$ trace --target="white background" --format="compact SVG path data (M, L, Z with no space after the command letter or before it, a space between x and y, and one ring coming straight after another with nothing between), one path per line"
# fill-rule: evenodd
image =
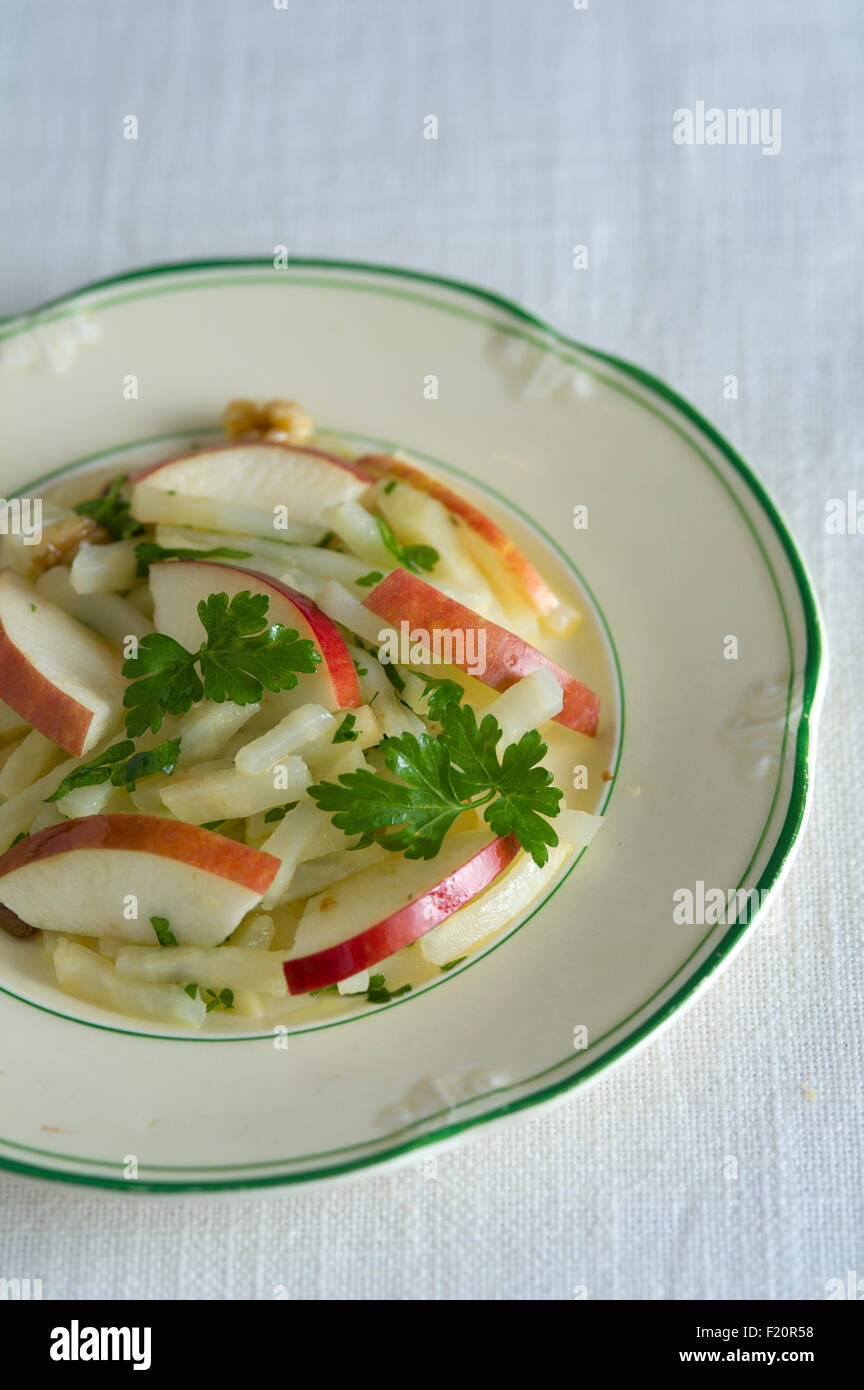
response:
M268 0L5 0L0 9L0 314L26 309L88 280L154 261L289 252L395 263L475 281L516 298L576 338L636 361L673 383L718 425L764 477L799 537L825 611L832 664L812 819L778 907L712 989L660 1039L554 1111L535 1114L438 1158L334 1188L243 1200L111 1200L0 1178L0 1277L41 1277L47 1298L269 1298L280 1284L295 1298L570 1299L581 1284L592 1298L824 1298L826 1280L864 1269L862 978L862 619L864 538L825 534L825 500L864 487L864 383L861 318L864 86L861 9L853 0L592 0L580 11L568 0L290 0L281 12ZM673 144L673 110L706 105L781 108L782 151ZM123 117L138 116L140 140L122 139ZM573 244L588 246L588 270L573 270ZM425 115L438 116L439 140L422 138ZM739 399L723 400L723 378L738 376ZM738 1179L723 1177L728 1156L738 1158Z

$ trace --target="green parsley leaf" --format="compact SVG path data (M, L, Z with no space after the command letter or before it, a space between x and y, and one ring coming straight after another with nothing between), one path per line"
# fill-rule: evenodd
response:
M368 674L368 668L362 668L356 660L357 659L352 659L356 671L359 676L364 676Z
M144 526L131 515L129 502L120 496L120 489L127 480L127 475L121 475L114 479L104 496L85 500L77 504L73 509L77 514L89 516L117 539L123 539L139 534L144 530Z
M391 494L397 485L397 480L390 480L384 487L383 491L387 495Z
M402 546L386 521L376 514L375 518L383 543L395 558L398 565L414 573L422 571L431 572L440 559L439 553L432 547L424 545L414 545Z
M335 744L348 741L355 741L359 736L359 731L355 730L356 716L351 713L347 713L335 732L331 742Z
M405 690L405 681L396 669L394 665L388 661L382 661L381 664L383 672L399 695Z
M138 655L125 661L122 672L132 683L124 694L127 733L133 738L148 729L158 731L166 714L184 714L203 697L221 704L228 699L241 706L259 700L265 687L274 692L296 687L298 673L312 673L322 658L311 641L277 623L266 625L269 597L243 590L230 600L225 592L213 594L198 604L198 615L208 636L197 652L190 652L171 637L158 633L146 634L139 643Z
M244 591L229 600L224 593L212 595L198 606L199 616L208 636L200 655L205 697L219 703L229 699L240 705L260 700L264 688L275 692L293 689L297 684L297 674L312 674L322 658L310 639L300 639L297 631L275 623L266 625L269 597Z
M82 787L101 784L110 781L112 785L134 791L138 780L162 772L170 775L174 771L180 751L181 739L177 738L164 742L156 748L136 751L132 739L122 740L77 769L65 777L53 794L44 799L48 802L57 801L73 790Z
M330 544L335 537L335 533L332 531L328 531L317 544L317 548L329 548Z
M447 972L453 969L462 963L467 957L463 956L440 966L441 972Z
M395 990L387 989L383 973L370 976L369 987L367 993L367 1001L371 1003L386 1003L411 991L411 985L407 984Z
M356 585L364 587L370 587L380 582L383 578L383 574L378 571L374 570L360 577L354 581Z
M138 780L160 772L170 775L175 769L182 745L179 737L172 740L166 740L156 748L137 751L129 759L123 771L124 780L121 782L120 769L116 769L111 779L114 786L125 785L130 792L134 791Z
M264 814L264 823L270 823L282 821L286 814L297 806L297 801L289 802L282 806L278 806L270 809Z
M21 831L15 837L11 843L10 848L15 846L21 841L29 837L29 832Z
M251 559L253 553L223 546L206 549L175 547L164 547L152 541L145 541L137 544L135 550L138 578L148 575L150 564L171 559L188 560L200 560L214 558Z
M234 1005L234 992L227 987L218 992L212 989L202 989L201 996L205 1003L205 1012L209 1014L215 1010L221 1010L226 1011L232 1009Z
M204 697L204 689L196 669L197 655L189 652L176 640L164 634L152 633L141 638L137 656L127 659L123 667L123 675L133 683L125 691L123 704L128 711L125 718L127 732L133 739L149 729L156 733L167 713L183 714Z
M201 823L199 827L205 829L214 831L226 823L225 819L217 819L209 822Z
M160 916L154 916L149 919L155 931L160 946L165 947L177 946L177 940L172 930L168 919Z
M502 733L493 715L486 715L478 727L473 708L449 702L440 711L441 732L438 736L405 734L382 740L381 751L392 779L367 769L342 774L336 782L323 782L309 788L310 795L332 818L333 824L348 835L360 835L359 847L378 842L386 849L404 852L407 858L434 858L456 818L467 808L485 806L484 817L497 836L513 835L541 868L548 861L548 847L558 844L558 836L548 820L557 816L562 793L552 786L552 773L538 764L547 751L537 730L526 733L519 742L508 746L499 760L496 748Z
M427 699L429 716L434 720L440 720L442 711L447 705L453 703L459 705L464 695L464 688L454 681L448 678L437 678L422 674L425 686L420 699Z
M198 989L197 983L190 983L183 987L184 991L190 998L195 999Z

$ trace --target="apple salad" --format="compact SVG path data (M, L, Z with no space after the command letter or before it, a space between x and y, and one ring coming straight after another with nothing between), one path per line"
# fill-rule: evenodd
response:
M274 1023L301 1009L336 1014L388 1002L454 966L519 916L595 833L600 819L568 805L546 758L549 730L563 730L574 748L598 731L599 697L543 653L544 643L573 631L579 620L506 533L452 488L397 456L356 455L315 436L309 416L292 402L231 402L224 415L227 438L111 480L80 474L68 505L45 501L41 536L3 536L0 576L0 927L23 942L36 937L61 990L108 1011L198 1029L211 1013Z

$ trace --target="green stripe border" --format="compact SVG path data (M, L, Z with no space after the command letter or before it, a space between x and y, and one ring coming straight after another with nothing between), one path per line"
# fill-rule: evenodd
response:
M776 886L798 837L806 813L810 783L811 718L815 724L822 684L824 643L818 606L804 561L778 509L754 473L723 436L687 402L660 379L620 358L588 347L565 336L507 298L465 282L391 266L310 258L289 258L285 269L323 270L322 285L339 286L337 273L352 272L371 277L367 290L390 294L489 323L485 316L411 292L371 285L371 278L382 276L463 294L502 311L539 333L544 341L501 324L495 326L544 349L570 360L573 353L613 367L678 412L710 441L745 482L770 521L790 565L802 605L807 646L803 672L802 708L795 748L795 765L789 804L775 847L756 887L761 895ZM702 965L668 1001L633 1032L579 1072L530 1095L507 1101L485 1114L452 1120L434 1131L351 1161L299 1173L206 1182L150 1183L50 1169L0 1156L0 1167L28 1176L125 1191L173 1193L242 1189L314 1181L347 1174L391 1160L559 1096L588 1079L638 1045L688 1001L730 955L759 914L729 928ZM202 271L220 272L211 285L222 287L226 270L265 271L261 276L243 275L244 283L286 283L285 271L258 257L222 260L155 265L101 280L51 301L33 313L0 319L0 342L30 328L86 311L85 297L116 286L188 273L195 278L160 287L162 293L203 288ZM670 416L619 384L616 388L634 397L690 443L722 482L743 515L769 567L789 640L788 620L777 581L761 540L739 497L696 443ZM466 1100L404 1127L427 1125L487 1098L532 1083L565 1064L560 1062L533 1076ZM2 1140L9 1148L74 1162L76 1158ZM117 295L99 304L104 308L153 293L152 288ZM783 765L782 755L777 787L765 829L749 864L758 856L776 805ZM293 1162L313 1161L342 1151L306 1156ZM708 938L703 940L674 974L679 974ZM787 725L794 670L793 659L787 703ZM577 364L591 375L600 375L580 360ZM105 1160L78 1160L111 1167ZM626 1018L616 1025L612 1033L626 1024ZM300 283L315 282L308 275Z
M402 451L476 486L514 512L542 539L576 577L605 636L617 688L617 722L612 773L595 814L605 814L612 797L621 760L626 719L626 703L619 655L608 621L594 593L574 561L543 527L491 485L479 481L455 466L389 440L322 425L320 435L378 450ZM498 937L490 946L441 978L430 980L407 996L327 1021L298 1027L288 1035L294 1038L374 1017L390 1009L407 1006L480 963L522 929L558 892L587 851L588 845L583 848L550 890L521 922ZM55 1017L77 1025L129 1037L174 1043L208 1045L224 1043L273 1042L273 1032L236 1034L152 1033L141 1029L116 1026L85 1019L49 1007L0 985L0 994ZM202 429L189 429L148 437L98 451L72 461L34 479L13 496L21 496L63 476L103 460L159 444L173 444L180 440L200 439L211 433L221 435L221 430L210 426ZM597 1046L609 1035L608 1031L592 1045ZM98 1160L80 1159L94 1164ZM0 1137L0 1144L9 1143Z

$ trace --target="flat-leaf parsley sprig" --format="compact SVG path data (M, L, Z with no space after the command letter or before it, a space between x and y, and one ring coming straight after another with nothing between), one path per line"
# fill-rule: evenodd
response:
M125 474L115 478L103 496L82 501L74 507L75 513L89 517L106 530L117 540L124 539L142 533L145 527L131 514L130 503L120 495L120 489L128 480Z
M78 768L65 777L53 794L44 799L48 802L58 801L77 788L111 782L114 787L124 787L130 792L135 791L138 780L160 772L170 775L174 771L181 748L181 738L163 741L157 748L136 751L134 742L130 739L120 741Z
M260 700L264 688L276 692L295 688L298 674L312 674L322 658L310 639L301 639L296 631L278 623L266 624L269 597L244 590L229 600L227 593L214 593L198 604L197 613L208 636L199 649L192 653L168 635L152 632L141 639L137 655L124 662L123 674L132 682L124 694L127 732L132 739L148 729L157 733L166 714L183 714L203 698L219 703L229 700L241 706Z
M203 549L191 547L165 547L153 541L142 541L135 546L135 552L138 578L148 576L150 564L176 559L181 560L198 560L222 558L239 559L248 559L253 557L251 552L224 546Z
M374 515L383 544L394 557L398 565L414 573L422 571L431 572L440 560L439 552L431 546L415 544L404 546L399 542L386 520L378 515Z
M487 714L478 726L473 709L450 700L438 712L442 732L436 736L406 734L382 740L381 753L394 780L364 769L340 775L338 782L323 782L309 788L310 796L332 816L333 824L348 835L361 835L357 847L377 843L389 850L402 851L408 859L434 858L454 821L465 809L485 807L484 818L497 836L513 834L541 868L548 861L548 847L557 845L558 837L549 820L559 814L562 792L552 786L552 773L538 764L547 750L538 731L532 730L497 756L502 731L493 715Z

